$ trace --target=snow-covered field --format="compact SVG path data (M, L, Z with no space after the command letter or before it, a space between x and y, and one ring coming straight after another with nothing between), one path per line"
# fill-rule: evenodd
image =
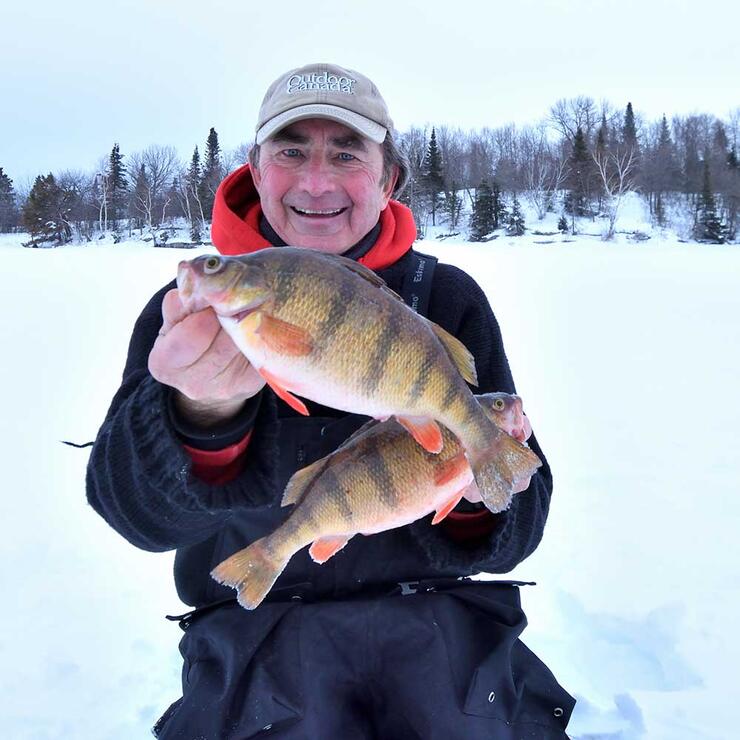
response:
M648 242L601 243L597 237L504 237L484 244L428 240L417 246L469 271L484 287L500 321L517 385L555 475L555 492L548 526L540 548L512 576L539 582L521 594L531 624L522 637L579 700L569 731L574 738L726 739L736 737L739 587L740 443L740 247L683 244L656 234ZM129 740L148 737L151 724L179 693L179 628L162 617L182 610L171 581L172 555L140 552L121 539L85 504L84 475L88 451L63 446L59 440L92 441L119 381L132 323L152 292L173 277L178 260L196 253L127 243L46 250L22 249L19 235L0 237L3 289L0 293L3 407L0 434L5 484L0 505L3 610L0 619L0 710L4 736L16 740Z

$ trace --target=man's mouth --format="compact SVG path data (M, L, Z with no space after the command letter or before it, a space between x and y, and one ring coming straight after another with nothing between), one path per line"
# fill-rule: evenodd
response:
M294 206L290 206L295 213L301 216L312 218L330 218L339 215L348 209L344 207L332 209L315 209L301 208Z

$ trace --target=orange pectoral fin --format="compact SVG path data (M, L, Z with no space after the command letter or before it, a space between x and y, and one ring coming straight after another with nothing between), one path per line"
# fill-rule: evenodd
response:
M303 415L309 416L309 412L304 403L293 395L283 386L282 382L268 371L263 368L258 371L276 395L295 410Z
M432 419L427 417L404 417L396 416L397 420L414 438L426 451L433 453L439 453L443 445L443 441L440 429L436 422Z
M443 486L465 473L466 469L473 475L464 452L460 452L449 460L435 467L435 484L438 486Z
M432 521L432 525L435 525L442 521L455 507L461 499L467 487L459 491L440 508L436 510L436 513Z
M328 536L315 540L309 549L309 553L314 562L321 564L325 562L345 546L348 541L349 537L339 536Z
M304 356L310 353L313 347L313 342L310 334L300 327L276 318L267 314L263 314L257 333L264 343L273 351L282 355L293 356Z

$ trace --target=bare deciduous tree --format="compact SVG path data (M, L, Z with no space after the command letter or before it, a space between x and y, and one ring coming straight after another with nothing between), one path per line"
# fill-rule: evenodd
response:
M593 133L599 123L600 117L593 99L586 96L579 96L575 98L558 100L551 108L549 120L551 125L572 144L578 128L582 130L588 142L592 137Z
M605 201L608 219L608 229L604 236L604 240L609 240L613 238L617 216L624 194L633 187L632 176L635 160L635 152L631 149L623 152L594 152L592 156L606 197Z
M168 190L174 176L178 173L180 166L177 153L173 147L152 145L142 152L132 154L129 158L129 172L138 173L143 164L146 174L146 179L139 191L134 189L135 206L138 211L144 214L146 223L152 237L156 243L155 228L163 221L169 201Z
M536 211L539 220L543 219L552 201L553 194L562 187L567 175L567 159L554 147L548 142L544 129L540 127L536 129L528 128L523 130L520 143L523 190L525 198Z

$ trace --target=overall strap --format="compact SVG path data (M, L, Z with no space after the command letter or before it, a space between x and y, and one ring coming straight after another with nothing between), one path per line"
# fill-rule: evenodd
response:
M406 304L419 314L426 317L431 294L432 281L435 267L438 261L436 257L412 251L412 267L405 276L402 284L401 295Z

